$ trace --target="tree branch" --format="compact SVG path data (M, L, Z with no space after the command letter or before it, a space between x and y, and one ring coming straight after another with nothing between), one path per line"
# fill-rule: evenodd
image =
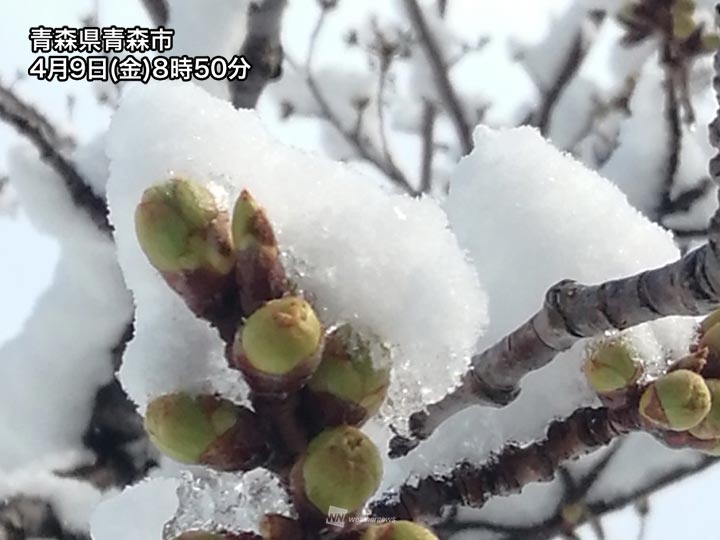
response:
M403 0L404 5L420 41L420 45L423 49L433 72L436 87L443 105L451 119L464 154L469 154L473 147L472 136L472 128L465 117L462 105L449 78L448 69L438 44L430 29L422 11L416 0Z
M430 102L426 101L423 106L423 111L421 135L422 139L422 150L420 182L420 191L423 193L429 193L432 187L432 164L435 151L434 138L436 116L437 112L434 105Z
M428 521L437 521L445 507L456 504L476 508L482 507L491 497L508 495L519 492L530 482L546 482L553 479L560 464L568 460L574 459L605 446L618 437L642 429L637 405L634 401L621 409L593 408L581 408L564 420L551 422L544 440L524 446L509 445L481 467L465 462L458 465L448 474L429 476L401 487L397 493L389 493L372 507L375 516Z
M229 85L232 104L237 108L254 108L261 94L269 81L278 78L281 74L283 51L280 39L283 15L287 4L287 0L264 0L262 3L250 3L247 25L248 32L240 52L247 60L252 67L248 72L247 78L243 80L230 80Z
M422 439L427 438L447 418L472 405L506 405L515 399L519 392L518 383L525 375L546 365L559 353L568 349L578 341L609 331L625 329L667 316L694 316L706 314L720 305L720 210L710 221L708 243L673 263L629 277L594 285L583 285L570 280L561 281L548 290L543 307L527 322L482 353L473 357L470 370L464 375L459 386L438 402L428 406L426 411L416 412L410 418L411 439L397 437L391 441L391 456L405 455Z
M567 57L560 70L557 77L549 89L545 90L542 101L539 108L531 121L532 125L537 126L541 133L545 136L548 130L552 112L563 91L576 74L580 67L588 49L585 43L582 28L575 35Z
M326 20L327 10L323 8L312 33L305 69L306 75L305 81L320 110L322 117L328 121L340 134L346 142L352 147L362 159L369 162L382 172L398 187L410 195L416 196L420 193L412 186L404 172L392 161L388 161L383 158L381 151L376 148L369 139L362 137L360 129L349 129L345 127L341 119L332 109L322 90L313 75L312 66L316 43Z
M85 211L96 226L105 233L111 234L112 229L108 220L106 202L94 193L70 159L66 156L62 147L64 140L58 134L57 130L48 122L46 118L30 105L19 99L12 90L0 83L0 119L13 127L36 147L42 160L56 172L64 182L72 199L77 206Z
M679 166L682 141L682 135L677 88L678 76L675 68L671 63L664 66L665 112L665 117L668 129L667 154L667 161L664 171L664 178L660 201L658 206L656 222L662 223L663 218L671 212L673 206L672 191Z
M166 0L141 0L153 24L157 26L163 26L167 25L169 18L169 12L167 2Z

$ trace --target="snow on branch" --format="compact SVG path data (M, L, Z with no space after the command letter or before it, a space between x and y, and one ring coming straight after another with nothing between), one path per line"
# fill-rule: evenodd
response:
M396 438L391 445L393 455L404 455L420 440L428 438L440 424L459 411L476 404L506 405L517 397L519 381L527 374L541 368L582 339L628 328L668 316L691 316L706 314L720 304L720 214L710 221L708 244L669 264L619 279L605 280L609 275L601 269L613 258L614 243L609 245L606 260L596 253L587 263L578 258L576 274L583 274L584 265L589 265L599 284L586 285L565 278L547 290L542 308L516 329L499 335L497 342L473 358L472 367L465 375L460 385L441 400L414 414L409 421L413 439ZM478 130L476 151L462 163L458 172L466 179L451 186L449 209L453 226L464 227L463 222L473 223L460 237L475 256L482 279L497 273L492 257L502 257L502 252L490 256L494 247L472 232L472 227L502 227L507 219L507 227L535 226L537 219L545 219L543 227L556 226L567 230L566 243L572 238L578 250L586 250L590 241L597 251L607 240L611 227L628 239L644 229L655 238L661 230L650 231L651 226L629 207L617 190L610 196L611 186L593 188L601 179L565 157L535 136L522 141L509 135L491 135L489 130ZM559 249L543 240L542 232L504 233L506 240L524 241L527 254L542 258L542 249ZM672 260L670 251L661 256L656 250L656 257L646 257L644 264L612 267L610 277ZM507 210L504 217L484 215L492 210L466 201L476 201L470 190L479 190L488 201ZM537 190L537 203L529 211L517 206L517 197L527 197L529 189ZM540 276L551 280L555 274L538 271L524 279L536 284ZM557 202L574 198L567 211L549 202L559 196ZM589 221L576 224L577 230L563 226L581 215ZM621 249L635 250L637 262L644 247L639 243L633 248L628 244ZM604 216L606 206L615 208L613 215ZM522 150L510 150L510 144L515 144ZM518 255L520 265L525 259Z
M246 58L252 67L248 73L248 77L244 80L229 80L231 101L236 108L253 108L268 82L280 76L283 58L283 51L280 38L283 14L287 5L287 0L266 0L260 3L253 3L249 6L247 34L240 53Z
M28 139L38 150L43 161L49 165L62 179L74 203L88 214L96 226L101 230L109 234L111 229L107 216L107 208L104 200L95 194L76 166L67 156L64 147L66 143L46 118L29 104L23 101L8 87L0 83L0 119L12 126L22 135Z

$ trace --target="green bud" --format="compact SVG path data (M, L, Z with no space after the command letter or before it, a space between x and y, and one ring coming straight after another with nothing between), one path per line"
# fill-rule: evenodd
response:
M692 10L688 11L687 9L673 9L672 17L673 27L673 35L677 38L682 40L687 38L695 31L696 27Z
M396 521L385 524L370 526L361 536L360 540L438 540L438 537L432 532L426 528L420 525L410 521Z
M720 380L716 379L704 380L711 394L711 407L709 412L705 418L696 426L690 429L690 434L699 439L708 440L716 439L720 438Z
M202 185L186 179L175 178L147 189L144 193L135 213L136 234L141 247L153 266L161 272L181 272L201 270L209 270L225 275L232 269L234 261L230 240L229 219L227 213L219 209L212 193Z
M714 326L720 323L720 309L714 311L707 316L701 321L700 326L700 333L704 334Z
M301 296L290 296L268 302L247 319L241 331L237 334L234 346L235 365L243 371L253 390L272 392L287 392L300 387L315 370L320 360L319 351L323 335L323 327L311 305Z
M715 444L704 449L702 449L702 452L708 455L715 456L720 456L720 439L716 439L714 442Z
M716 33L703 33L701 39L702 45L702 49L704 52L711 53L717 51L720 47L720 36Z
M375 445L365 434L352 426L341 426L323 431L311 441L305 453L293 468L291 475L291 487L297 508L326 515L331 505L346 510L351 514L360 510L380 485L383 470L381 457Z
M702 332L702 336L699 343L699 347L707 347L711 355L716 355L720 354L720 324L714 324Z
M601 343L587 359L583 367L586 377L593 388L600 394L612 392L629 387L637 381L642 373L642 364L637 361L634 353L628 345L623 340L618 339Z
M184 393L176 393L162 396L152 401L148 406L145 418L145 427L150 439L159 450L176 461L189 464L204 464L220 470L246 470L255 466L266 458L267 448L254 414L247 409L220 398L211 396L203 396L193 397Z
M390 380L390 366L377 367L371 356L369 346L353 333L349 326L343 326L327 337L319 366L307 384L309 405L308 409L322 426L345 424L360 425L377 412L385 399Z
M709 412L711 407L711 399L710 392L704 380L699 374L683 369L679 369L661 377L649 385L641 396L639 406L641 415L652 424L660 428L675 431L685 431L697 426Z

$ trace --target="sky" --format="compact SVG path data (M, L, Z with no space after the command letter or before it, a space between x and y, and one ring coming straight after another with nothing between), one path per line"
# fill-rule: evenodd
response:
M96 103L89 84L80 82L45 82L27 79L17 80L17 72L25 71L33 59L28 40L28 27L40 24L51 26L73 25L93 7L93 0L3 0L4 7L0 30L0 77L5 84L12 82L23 97L37 104L55 122L71 132L80 140L86 140L107 127L110 110ZM19 332L36 299L51 281L58 253L54 241L35 231L20 210L10 216L0 217L0 322L0 344ZM649 540L673 540L682 536L714 537L717 525L715 484L720 482L720 467L663 491L651 499L651 516L645 538ZM523 16L519 18L511 2L497 2L493 0L454 0L448 18L472 21L472 32L480 32L484 29L500 29L500 35L520 35L530 41L540 38L549 14L557 12L567 0L536 0L522 3ZM317 12L313 0L294 0L286 17L284 40L289 53L302 58ZM147 24L148 20L138 0L99 0L100 23L123 25ZM277 136L287 142L303 141L303 147L319 149L319 144L311 128L300 124L290 127L280 124L273 109L267 104L259 110ZM319 44L317 65L336 62L334 42L355 20L352 13L331 22ZM634 510L628 509L604 519L608 540L636 539L638 524ZM7 170L6 151L19 141L12 130L0 123L0 175ZM358 3L358 13L369 6L384 10L392 9L390 1L372 0ZM501 92L507 91L507 83L499 72L494 80L485 82ZM71 95L75 97L75 106L69 111L67 98ZM592 532L584 528L582 538L593 538Z

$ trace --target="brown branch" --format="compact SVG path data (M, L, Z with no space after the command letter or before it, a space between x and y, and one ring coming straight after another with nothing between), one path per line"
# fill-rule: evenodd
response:
M586 44L582 28L576 34L568 54L556 78L550 88L545 91L539 108L531 121L531 125L537 126L541 134L546 135L548 130L552 113L555 106L562 93L569 83L575 76L581 65L589 48Z
M389 493L372 507L375 516L430 521L437 521L445 507L456 504L476 508L482 507L491 497L508 495L519 492L530 482L546 482L553 479L560 464L568 460L575 459L607 445L617 437L642 429L636 402L621 409L593 408L580 409L564 420L551 423L543 440L524 446L509 445L481 467L465 462L458 465L448 474L429 476L401 487L397 493Z
M696 464L676 468L660 476L646 485L630 493L607 500L597 501L588 505L588 510L595 516L602 516L623 508L639 499L647 497L662 489L688 477L699 473L718 463L719 458L706 456ZM540 523L525 527L518 527L518 531L513 531L501 540L549 540L556 537L562 525L561 516L555 515Z
M667 316L694 316L706 314L720 305L720 211L710 221L708 243L670 264L625 278L610 281L597 285L583 285L570 280L561 281L548 290L543 307L530 320L472 359L471 368L463 377L459 386L438 402L429 405L426 411L416 412L409 418L413 439L397 437L391 442L391 456L405 455L422 439L427 438L447 418L472 405L506 405L515 399L519 391L518 384L525 375L544 366L581 339L595 336L607 331L621 330Z
M461 102L450 80L447 66L438 43L433 35L422 11L416 0L403 0L405 8L410 18L411 23L416 32L432 70L436 87L442 103L452 122L464 154L469 154L473 147L472 136L472 129L465 116Z
M48 122L46 118L30 105L22 100L9 88L0 83L0 119L13 127L33 144L40 154L41 159L58 174L63 181L74 203L86 212L95 225L104 232L110 234L112 230L108 220L106 203L103 199L95 194L84 179L75 165L66 155L62 147L64 139L59 136L57 130Z
M538 529L544 528L546 523L552 521L558 529L563 520L562 511L565 504L580 501L585 501L589 492L617 455L624 440L620 439L616 444L612 446L592 468L578 479L573 478L564 466L559 467L561 472L565 471L565 492L553 515L541 523L536 523L528 525L497 523L481 519L471 519L459 520L455 518L446 521L434 527L438 532L453 533L470 530L478 529L510 535L518 535L529 534Z
M673 206L672 193L679 165L682 141L682 134L677 87L678 81L677 69L672 65L665 65L664 70L665 76L664 80L665 98L665 117L668 128L667 153L667 161L664 171L664 176L660 201L657 210L656 222L662 223L663 218L670 213Z
M152 22L156 26L163 26L167 25L169 18L169 12L167 2L166 0L141 0Z
M420 182L420 191L423 193L429 193L432 187L432 165L435 151L434 136L435 125L437 112L434 105L430 102L426 101L423 107L422 126L421 130L422 144L422 150Z
M250 4L247 25L248 32L240 52L252 67L244 80L230 80L229 85L232 104L237 108L254 108L261 94L269 82L281 76L283 57L283 50L280 40L283 15L287 4L287 0L264 0L263 2Z

